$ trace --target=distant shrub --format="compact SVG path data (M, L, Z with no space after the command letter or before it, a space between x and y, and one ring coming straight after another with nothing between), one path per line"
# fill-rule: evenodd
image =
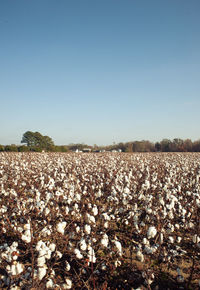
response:
M26 152L30 151L30 148L26 146L22 145L24 146L19 146L18 148L18 152Z
M33 147L32 147L30 151L37 152L42 152L43 149L39 147L35 147L37 146Z
M13 145L6 145L4 148L5 151L10 152L18 152L18 150L17 146Z
M4 151L4 146L2 145L0 145L0 152Z

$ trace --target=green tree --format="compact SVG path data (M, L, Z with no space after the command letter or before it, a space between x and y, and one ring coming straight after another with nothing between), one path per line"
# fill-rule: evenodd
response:
M21 143L23 143L27 144L27 146L34 149L35 151L35 148L45 149L48 150L52 150L53 145L54 147L54 142L52 140L49 136L44 136L40 133L38 132L34 132L28 131L23 134L23 135Z
M164 152L170 152L171 150L171 144L172 144L171 140L167 139L164 139L160 142L161 146L161 151Z

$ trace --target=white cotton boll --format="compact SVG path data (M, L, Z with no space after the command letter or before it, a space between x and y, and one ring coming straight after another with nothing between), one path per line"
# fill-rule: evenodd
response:
M24 225L24 230L30 230L30 223L28 223Z
M50 276L48 277L53 278L54 278L55 274L55 271L51 269L50 272Z
M48 216L49 212L50 214L50 209L46 207L44 211L45 216Z
M160 244L164 243L163 242L164 237L163 233L160 233Z
M56 255L60 260L62 257L62 253L60 251L56 251Z
M49 246L49 250L52 252L54 252L56 248L56 245L53 243L52 242Z
M156 236L157 232L156 228L154 226L150 226L147 233L147 237L148 239L153 238Z
M118 254L121 256L122 256L122 247L120 242L118 241L114 241L115 246L117 249Z
M109 240L107 234L104 234L102 239L101 240L101 245L105 247L107 247L109 242Z
M177 240L177 243L180 243L182 239L179 235L176 240Z
M107 266L103 263L101 266L101 270L105 271L107 268Z
M46 270L47 266L46 268L46 265L43 265L43 267L39 267L38 270L37 275L39 280L42 280L46 274L47 271Z
M148 239L144 238L143 239L143 244L145 245L149 245L149 243Z
M79 249L75 248L77 249L74 249L74 253L75 253L77 259L82 259L83 257L84 256L80 253Z
M65 281L67 283L63 284L62 283L62 288L65 289L71 289L72 287L72 281L68 278L66 278Z
M87 249L87 245L85 239L82 238L80 244L80 248L83 252L84 251Z
M65 222L61 222L57 224L56 228L59 233L64 234L65 228L67 223L64 221Z
M80 227L78 225L76 228L76 233L79 233L80 231Z
M21 233L23 232L23 228L21 227L17 227L17 231Z
M19 251L18 253L17 251L17 255L15 255L11 254L13 255L12 258L15 262L18 258Z
M69 213L69 208L70 207L66 206L65 211L66 215L70 214Z
M176 229L180 229L180 225L179 224L175 224Z
M18 246L18 242L13 242L11 246L11 247L16 249Z
M102 215L106 221L110 221L111 218L110 217L107 213L103 213Z
M46 259L50 259L51 257L51 250L47 248L45 256Z
M95 223L96 221L95 222L95 217L90 215L90 214L87 213L86 215L87 217L87 221L90 223Z
M88 246L88 256L89 262L96 263L96 259L94 249L90 246Z
M44 266L46 261L45 257L43 256L39 257L37 259L37 265L40 267Z
M144 256L141 251L137 251L137 252L136 256L139 261L142 262L144 261Z
M122 262L121 261L117 259L118 260L115 260L114 264L116 268L120 266L121 266Z
M109 225L107 220L104 224L104 228L106 228L107 229Z
M91 226L86 224L84 227L84 229L85 233L89 235L91 232Z
M76 202L77 201L80 201L81 200L81 196L78 192L75 197Z
M42 240L39 240L36 246L36 251L38 251L39 252L41 248L43 248L45 244L44 243Z
M31 236L28 236L24 234L21 236L21 238L24 242L29 243L31 242Z
M24 265L18 262L17 261L16 267L16 271L17 275L18 275L24 271Z
M96 205L94 205L92 209L92 211L94 215L94 216L98 215L98 209Z
M41 256L45 256L46 255L47 249L46 247L45 248L40 248L40 250L39 250L39 255L41 257ZM45 245L46 246L46 245Z
M168 237L169 243L174 243L174 238L171 236Z
M20 290L22 289L18 286L15 285L11 286L10 290Z
M54 286L53 280L52 279L48 279L48 280L46 284L46 288L48 289L49 288L53 288Z
M65 261L66 266L65 269L66 271L70 271L71 267L68 261Z
M95 217L94 216L90 216L90 222L95 224L96 222Z

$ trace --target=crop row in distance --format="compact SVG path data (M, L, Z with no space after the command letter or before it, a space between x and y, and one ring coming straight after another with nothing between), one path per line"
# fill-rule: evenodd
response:
M35 288L60 289L174 289L186 288L198 289L200 266L200 153L157 153L133 154L111 153L94 154L60 153L0 153L0 287L14 290Z

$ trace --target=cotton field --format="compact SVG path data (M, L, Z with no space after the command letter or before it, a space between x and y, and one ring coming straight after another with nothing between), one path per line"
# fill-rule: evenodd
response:
M200 285L200 153L140 153L136 154L104 153L0 153L0 289L7 289L166 289L198 289Z

